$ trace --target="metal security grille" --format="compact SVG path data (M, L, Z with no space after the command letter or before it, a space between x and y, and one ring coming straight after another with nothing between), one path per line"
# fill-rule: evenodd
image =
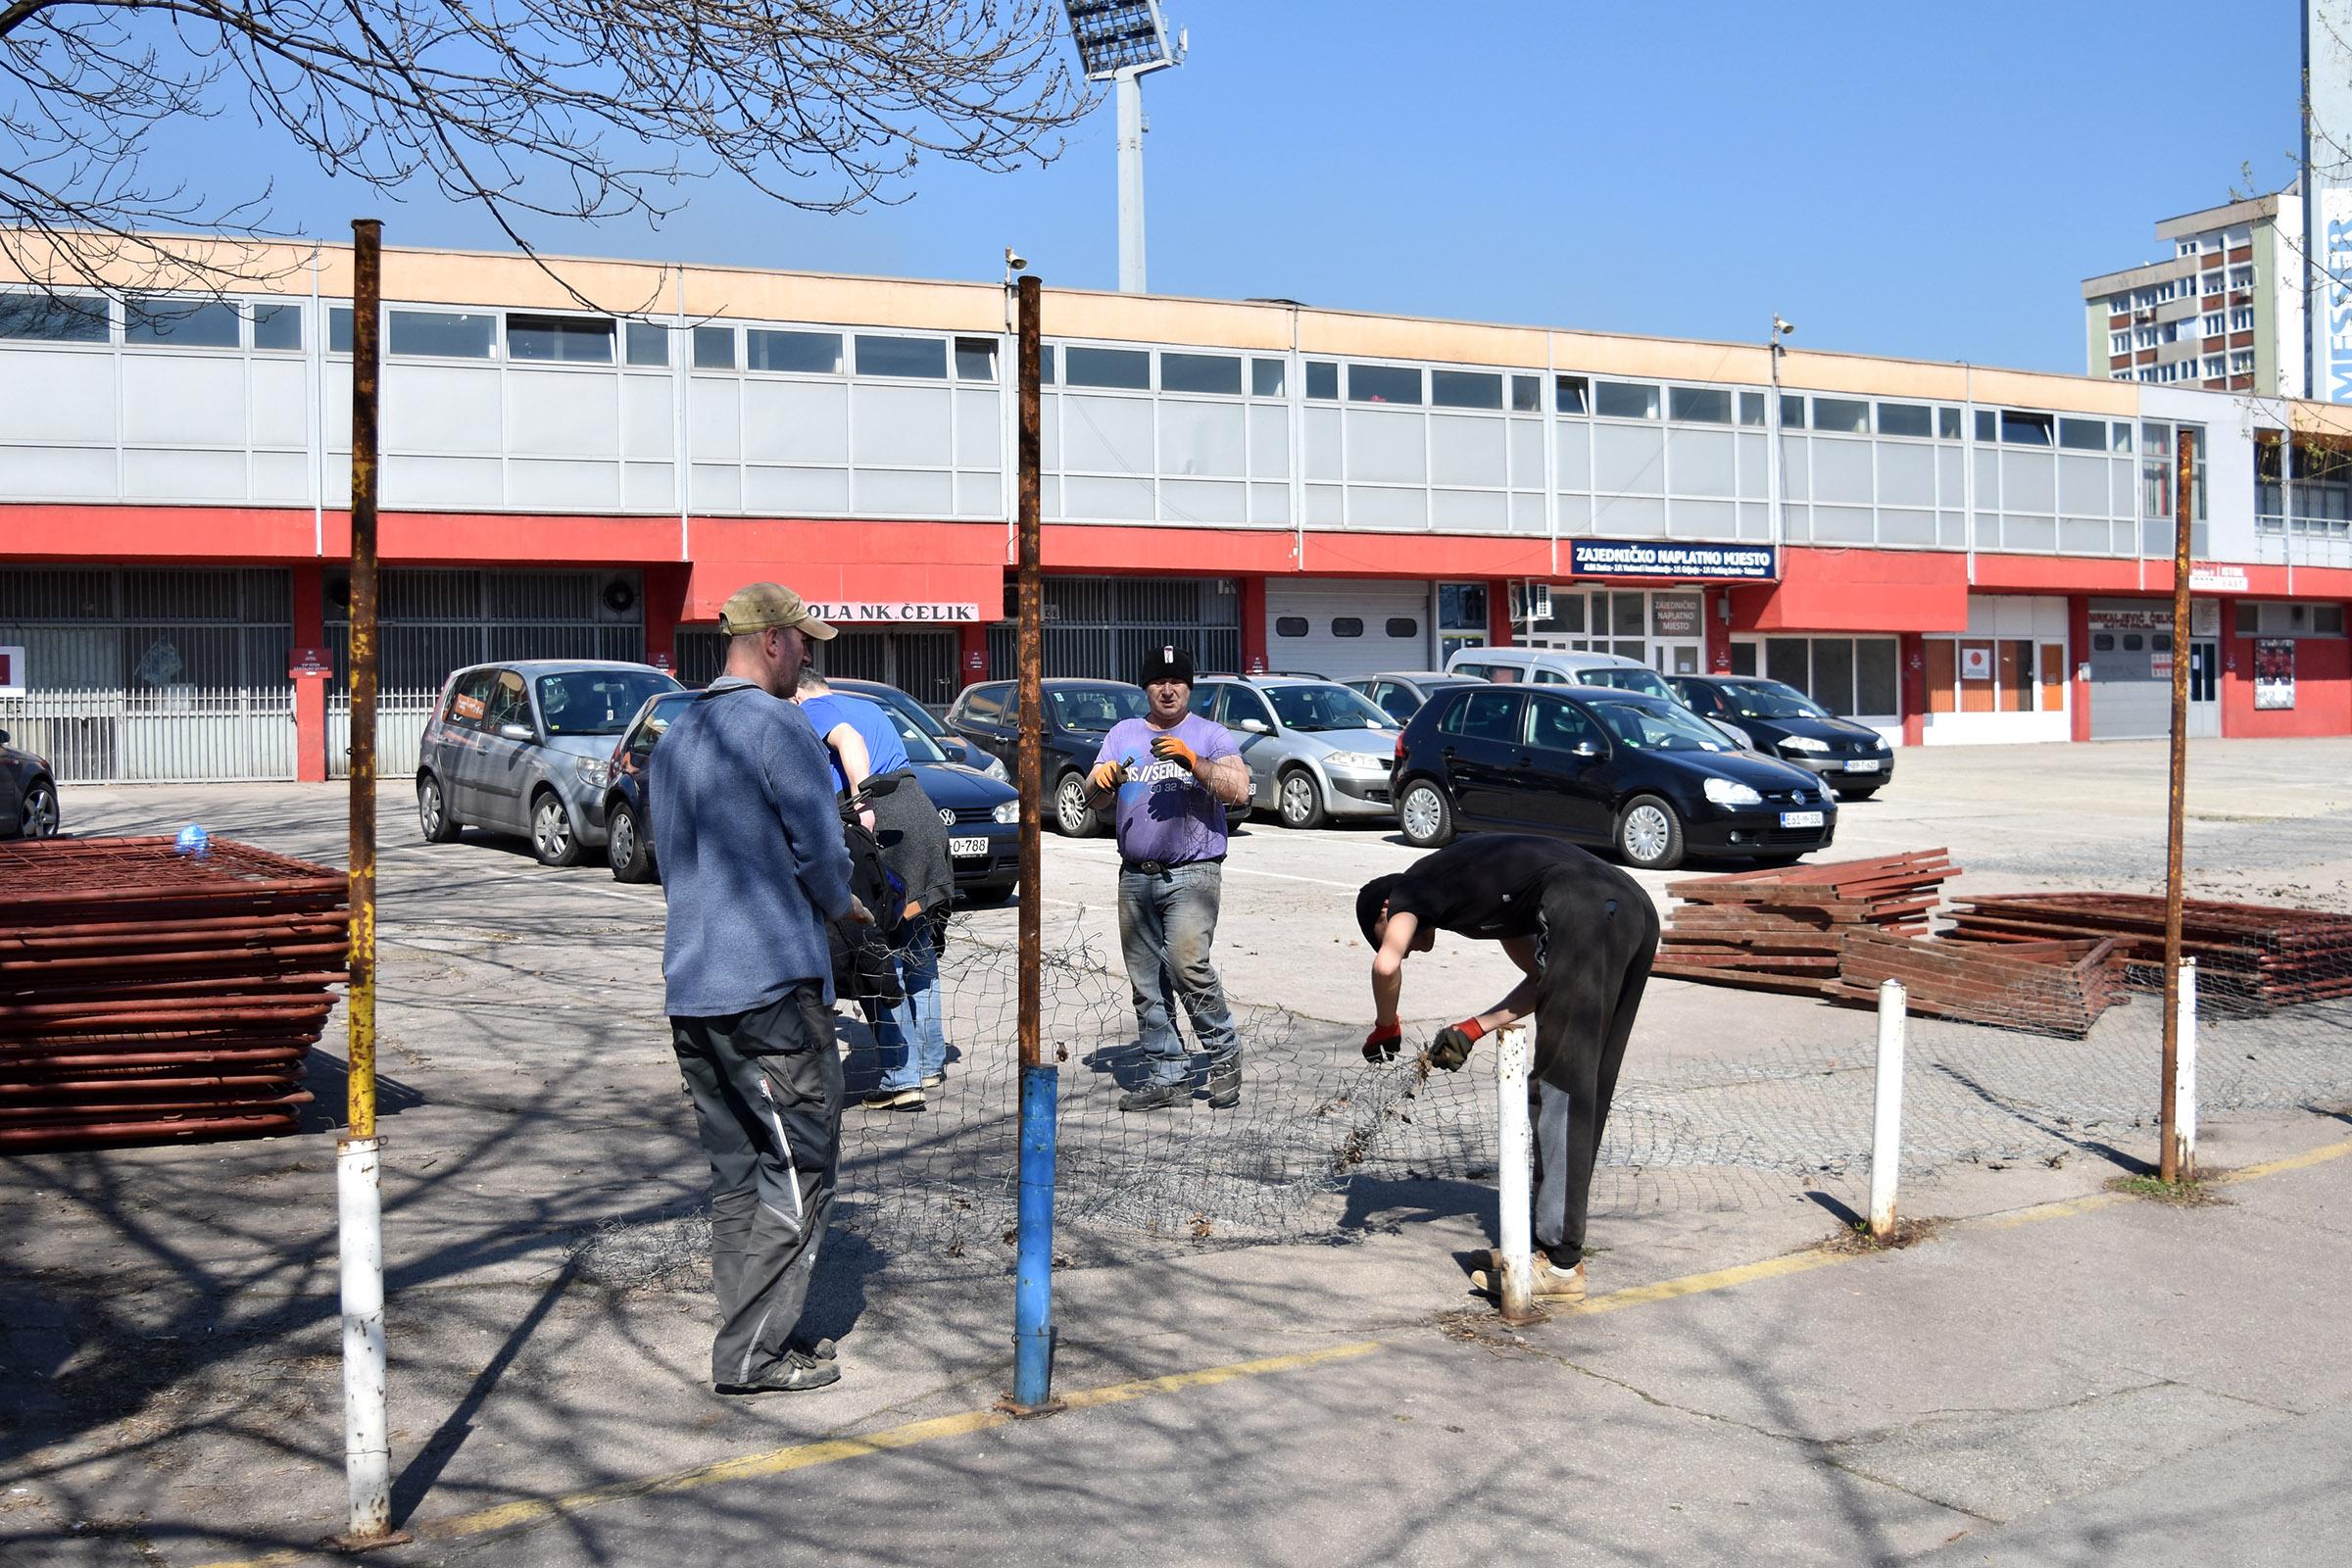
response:
M1151 648L1170 644L1190 651L1200 672L1238 671L1241 665L1240 595L1231 579L1049 577L1045 584L1044 671L1045 675L1130 679ZM1010 679L1016 674L1017 626L1009 621L1015 610L1014 588L1006 585L1005 621L989 627L990 678Z
M293 690L286 670L292 646L290 575L279 568L13 568L0 573L0 641L26 649L27 695L0 700L0 727L9 729L16 744L48 757L64 781L88 783L288 779L295 775Z
M906 631L845 627L837 638L817 650L818 667L831 675L884 682L906 691L926 707L944 710L959 692L956 634L948 630Z
M380 583L379 627L378 768L386 778L415 770L425 722L446 677L456 669L482 662L535 659L643 660L645 649L640 577L630 570L522 571L395 567L384 570ZM327 693L328 771L333 778L347 776L349 744L349 592L347 576L336 572L326 582L326 636L335 670Z

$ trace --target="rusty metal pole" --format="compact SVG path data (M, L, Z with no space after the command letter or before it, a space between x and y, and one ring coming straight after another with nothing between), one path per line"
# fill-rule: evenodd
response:
M2176 532L2174 558L2169 784L2160 1138L2160 1178L2168 1183L2182 1179L2178 1115L2180 965L2181 956L2184 861L2184 822L2192 528L2194 490L2194 432L2185 425L2179 428L2176 455Z
M1041 358L1041 284L1033 274L1019 279L1017 359L1018 700L1017 782L1020 793L1018 972L1018 1038L1020 1064L1019 1184L1017 1220L1014 1388L1005 1405L1019 1414L1042 1414L1058 1407L1051 1396L1052 1322L1051 1299L1057 1085L1056 1063L1047 1058L1042 1045L1042 586L1040 522L1042 445Z
M375 714L378 691L376 516L381 299L380 221L357 219L354 228L354 271L349 667L350 673L348 1095L348 1126L338 1146L337 1175L348 1500L347 1528L337 1544L354 1549L409 1539L391 1528L387 1421L379 1150L375 1132Z

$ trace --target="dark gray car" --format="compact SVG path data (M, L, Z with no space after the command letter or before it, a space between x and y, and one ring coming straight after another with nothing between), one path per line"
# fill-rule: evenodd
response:
M527 836L542 864L576 864L584 848L602 847L606 840L603 799L613 744L652 696L682 689L674 679L647 664L601 661L526 661L466 667L450 676L423 733L416 780L419 825L428 843L451 842L467 826Z
M1436 692L1456 686L1479 683L1480 677L1449 674L1438 671L1393 671L1346 681L1348 687L1365 696L1402 726Z
M0 729L0 837L46 838L58 832L61 815L54 774L46 759L10 746L10 733Z

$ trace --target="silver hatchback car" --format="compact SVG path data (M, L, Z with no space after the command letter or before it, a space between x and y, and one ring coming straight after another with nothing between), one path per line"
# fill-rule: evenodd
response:
M416 777L419 824L427 842L451 843L466 825L528 836L538 860L555 867L577 863L583 850L605 844L603 795L614 742L652 696L682 689L678 681L647 664L599 661L523 661L464 668L449 676L423 734Z
M1401 725L1361 694L1330 679L1260 676L1201 678L1193 688L1191 710L1230 730L1251 772L1254 807L1273 811L1287 828L1314 828L1331 818L1391 818L1390 770Z

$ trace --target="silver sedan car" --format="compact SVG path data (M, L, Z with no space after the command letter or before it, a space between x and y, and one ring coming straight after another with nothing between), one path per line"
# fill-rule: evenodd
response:
M646 664L603 661L523 661L463 668L449 677L423 733L416 781L420 831L428 843L452 842L466 825L528 836L538 860L557 866L576 864L584 848L602 847L607 836L602 803L614 742L652 696L682 689L673 678Z
M1192 710L1230 730L1251 771L1254 807L1274 812L1286 827L1314 828L1333 818L1393 818L1389 774L1401 726L1361 694L1336 682L1322 679L1262 676L1203 678L1193 688Z

